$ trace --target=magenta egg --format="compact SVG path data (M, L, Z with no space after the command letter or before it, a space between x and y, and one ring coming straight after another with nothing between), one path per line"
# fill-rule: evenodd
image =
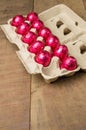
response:
M44 47L44 43L43 42L38 40L39 41L36 41L30 45L30 47L28 49L29 51L35 54L39 53L41 50L42 52L42 50Z
M32 23L32 28L34 28L38 31L44 27L44 25L42 21L41 20L37 20Z
M63 45L60 45L56 47L54 51L53 55L59 57L61 61L65 59L68 55L68 50L67 46Z
M48 51L44 50L40 52L35 56L35 61L40 64L41 64L45 67L46 67L50 64L51 60L51 55Z
M54 49L58 46L60 45L60 41L59 40L56 36L52 35L48 36L48 38L46 40L46 45L52 47L50 48Z
M17 15L14 17L13 18L11 22L11 25L17 27L23 23L25 19L22 15Z
M32 12L28 14L26 18L26 20L30 21L31 23L36 20L38 19L38 17L37 13L33 12Z
M46 41L46 37L47 39L50 34L51 36L51 32L49 28L45 27L41 29L38 34L39 34L39 36L43 37Z
M65 58L61 65L61 68L64 68L71 71L76 69L77 67L77 62L75 58L71 56L70 56L66 58Z
M16 32L19 34L23 35L27 33L30 29L30 25L28 23L24 22L19 26L18 27L17 29L16 27Z
M37 36L35 33L29 31L29 32L24 35L22 35L22 38L21 38L23 42L29 44L30 45L31 44L36 40Z

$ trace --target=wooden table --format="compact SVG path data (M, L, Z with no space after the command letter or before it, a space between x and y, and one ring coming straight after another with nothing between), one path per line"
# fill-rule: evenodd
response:
M33 76L27 73L27 72L18 58L15 52L15 51L19 49L14 45L11 45L9 41L6 38L4 34L0 28L0 130L86 130L86 73L80 71L80 72L76 73L73 77L65 78L61 78L54 82L55 83L49 84L45 83L43 79L40 75L33 75ZM85 20L86 20L86 0L13 0L0 0L0 24L4 24L11 17L12 17L17 14L22 14L24 15L33 10L39 13L55 5L63 3L70 7L72 9Z

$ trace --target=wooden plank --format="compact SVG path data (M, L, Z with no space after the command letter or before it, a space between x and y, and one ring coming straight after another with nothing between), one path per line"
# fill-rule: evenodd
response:
M55 82L51 84L48 84L44 82L43 78L39 75L32 76L31 95L31 130L85 130L86 128L86 85L86 73L80 72L78 72L78 73L71 77L67 78L60 78ZM34 10L38 13L55 5L58 4L62 3L67 5L72 8L75 12L85 19L85 11L82 0L70 1L72 0L52 0L48 1L44 0L35 0L34 3Z
M13 2L12 0L8 0L8 2L5 0L1 1L0 2L0 8L1 6L0 11L0 24L7 21L8 19L16 15L16 14L20 14L25 15L30 11L33 9L33 0L29 1L31 0L24 0L26 1L21 0L20 2L20 0L16 0Z
M16 46L11 44L6 38L4 34L0 28L0 130L29 130L30 118L30 95L31 79L29 74L27 73L22 64L19 60L16 54L16 50L18 50ZM17 14L27 14L33 7L33 0L24 0L26 1L20 0L22 1L18 0L13 1L9 0L1 0L0 3L0 24L5 23L6 23L7 20Z
M83 3L86 11L86 0L83 0Z

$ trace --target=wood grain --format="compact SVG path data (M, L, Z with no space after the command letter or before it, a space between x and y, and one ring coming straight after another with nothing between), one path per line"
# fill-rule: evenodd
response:
M31 130L86 130L86 86L86 73L80 72L79 72L72 77L66 78L60 78L55 82L51 84L46 84L43 79L40 75L32 76L31 91ZM48 1L44 0L35 0L34 3L34 10L39 13L40 12L53 6L61 3L65 4L71 8L72 9L85 20L86 18L86 12L84 8L83 1L81 0L72 1L70 0L52 0Z
M16 46L10 44L10 43L6 38L4 34L0 28L0 130L27 130L29 129L30 119L30 94L31 80L31 76L28 74L27 73L22 64L19 60L16 54L16 50L18 50ZM26 14L31 10L33 9L33 0L24 0L26 1L20 0L11 1L13 0L1 0L0 3L0 24L5 23L6 23L7 20L17 14Z

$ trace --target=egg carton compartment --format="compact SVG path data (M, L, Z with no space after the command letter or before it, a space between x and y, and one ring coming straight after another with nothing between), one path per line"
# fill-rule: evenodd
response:
M58 77L65 76L70 76L74 74L76 72L80 70L80 67L82 70L86 70L86 31L86 22L81 18L74 12L68 7L62 4L53 7L43 12L38 15L41 20L43 21L45 26L51 29L52 33L57 36L60 40L61 44L65 44L68 48L69 52L69 55L73 56L76 58L77 62L77 68L71 71L64 68L60 68L60 62L59 58L55 56L52 58L50 63L49 66L45 67L43 65L39 64L34 60L35 56L34 54L28 51L27 50L27 44L24 43L21 39L21 35L17 34L15 31L15 27L11 26L10 22L11 22L12 19L8 20L7 24L1 25L1 27L4 32L6 36L9 40L10 42L16 44L19 49L20 50L16 52L19 58L23 64L26 69L28 73L32 74L36 74L40 73L42 75L46 82L51 82L55 81ZM49 49L51 48L47 47L46 46L45 50L50 51ZM42 39L41 37L37 37L37 39L42 41ZM37 30L33 29L31 31L36 33L36 31Z
M60 69L59 64L60 60L59 62L59 58L55 57L53 57L51 61L49 66L47 67L43 67L43 65L41 65L35 62L34 58L34 54L31 54L30 51L28 55L28 52L20 50L20 51L17 52L17 54L19 58L22 62L26 69L28 73L33 74L41 74L47 83L53 82L54 81L60 77L63 76L71 76L76 72L80 70L80 69L79 65L75 70L69 71L65 69Z

